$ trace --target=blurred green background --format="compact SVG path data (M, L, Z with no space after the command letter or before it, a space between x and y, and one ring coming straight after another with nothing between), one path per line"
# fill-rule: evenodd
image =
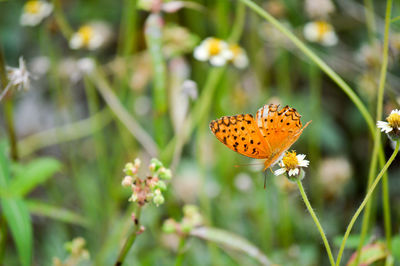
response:
M342 90L284 36L253 11L246 8L237 1L185 1L182 9L154 11L158 1L55 0L53 12L35 27L24 27L19 23L25 1L0 1L0 43L7 66L17 67L19 57L23 57L31 74L31 89L16 91L1 101L0 131L2 172L9 185L1 183L2 189L0 265L20 265L22 256L28 257L28 265L52 265L54 256L63 261L70 255L63 245L77 237L83 237L91 257L73 265L113 265L132 224L131 216L135 203L128 202L129 190L121 186L124 164L139 157L143 162L140 175L146 177L146 168L152 156L159 158L173 173L162 205L147 204L143 209L140 223L147 228L136 240L124 265L172 265L176 261L179 236L163 232L162 225L167 218L181 219L184 204L197 205L207 227L221 229L248 240L274 263L284 265L330 265L320 236L296 188L282 176L276 177L267 170L267 189L263 189L262 161L246 158L227 148L212 135L207 123L224 115L253 114L261 107L272 102L293 107L302 115L302 122L313 121L292 148L305 155L310 162L304 182L309 197L336 255L346 226L365 195L373 145L371 134L359 111ZM269 0L253 1L275 17L303 41L351 86L375 119L377 90L382 57L383 27L386 1L364 1L342 0L332 1L334 9L326 14L316 14L328 0ZM258 265L259 261L245 252L236 252L232 246L192 237L186 238L183 265ZM209 36L237 43L246 51L249 63L245 69L238 69L231 65L216 67L193 58L193 49ZM390 24L389 47L389 62L382 119L400 105L399 77L400 19ZM400 170L397 158L388 170L394 265L400 263ZM99 49L70 49L69 39L79 26L99 20L109 28L107 42ZM303 35L303 26L312 20L329 20L338 37L338 44L329 47L307 41ZM385 237L381 186L373 198L366 244ZM6 217L7 204L18 206L13 210L30 215L12 222L22 221L19 244ZM342 262L346 263L357 247L362 220L360 216L347 244ZM9 157L11 144L7 125L11 122L15 128L19 159ZM366 24L364 5L372 2L373 26ZM89 72L79 63L81 58L89 58L97 67ZM393 151L390 141L383 135L383 148L387 158ZM395 1L392 8L393 19L400 15L400 4ZM16 196L9 196L6 192L20 189ZM19 245L28 254L22 255L17 251ZM149 19L152 13L159 17L155 20Z

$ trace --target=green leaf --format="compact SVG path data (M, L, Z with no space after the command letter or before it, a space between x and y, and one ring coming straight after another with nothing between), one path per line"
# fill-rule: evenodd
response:
M75 213L72 211L63 208L38 201L34 200L30 200L26 202L29 210L32 214L49 217L63 222L75 224L87 227L89 226L89 221L85 218L80 215Z
M209 241L215 242L229 248L239 251L243 252L249 256L257 260L263 265L272 265L269 259L263 252L251 243L246 239L227 231L219 229L207 227L199 227L191 230L190 235L196 237Z
M2 208L8 227L10 228L12 237L16 245L21 264L25 266L31 265L32 251L32 227L28 209L22 199L16 198L2 198L1 201ZM9 161L6 155L6 145L3 141L0 145L0 186L6 189L9 187L10 179Z
M396 236L392 238L392 254L396 261L400 261L400 235L396 235Z
M361 249L361 254L358 265L366 265L364 266L370 265L375 262L379 260L381 260L387 257L389 253L384 242L378 241L378 242L371 244L367 245ZM355 261L357 253L358 252L354 252L350 258L347 264L347 266L356 266L356 262Z
M61 169L61 164L56 160L52 158L41 158L33 161L26 165L20 166L17 169L15 178L11 181L10 188L13 194L17 196L24 196L34 189L34 188L43 183Z

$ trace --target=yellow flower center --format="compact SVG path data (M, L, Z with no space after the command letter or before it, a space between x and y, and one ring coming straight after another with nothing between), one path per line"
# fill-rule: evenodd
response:
M35 14L39 13L42 6L42 3L39 1L29 1L25 4L24 9L26 13Z
M297 158L295 150L291 152L287 152L283 158L282 160L284 164L286 169L293 169L297 168L299 163Z
M209 40L208 44L209 54L212 55L216 55L220 53L221 51L221 41L219 39L213 38Z
M87 26L83 26L78 30L78 34L82 39L82 41L84 45L88 45L89 42L93 36L93 28L91 26L85 25Z
M322 21L320 21L316 22L316 24L318 33L318 37L321 38L323 38L324 35L332 30L331 25L326 22Z
M231 45L229 49L230 49L230 50L233 54L234 58L235 57L241 53L241 49L239 45L235 44Z
M387 118L388 123L389 123L392 128L399 128L400 126L400 114L396 113L394 113L390 115Z

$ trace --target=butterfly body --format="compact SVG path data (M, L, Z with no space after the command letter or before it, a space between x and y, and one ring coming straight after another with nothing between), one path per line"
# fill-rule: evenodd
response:
M300 119L300 114L293 108L286 106L280 110L278 105L271 104L264 106L257 111L256 119L250 114L244 114L232 116L225 116L210 123L210 129L219 140L229 148L245 156L258 159L265 159L264 170L275 164L286 150L298 139L304 129L311 122L308 122L303 128Z

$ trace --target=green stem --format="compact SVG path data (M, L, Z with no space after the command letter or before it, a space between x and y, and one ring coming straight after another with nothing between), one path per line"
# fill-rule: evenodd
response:
M124 0L124 7L122 11L123 13L121 22L119 39L118 44L118 48L117 54L125 57L131 54L134 49L136 45L135 41L137 36L136 25L138 12L137 11L137 0Z
M380 77L378 92L377 107L377 114L376 119L377 121L381 120L383 111L383 105L384 91L386 80L388 63L389 45L389 34L391 14L392 4L392 0L387 0L385 19L384 39L383 46L383 56ZM391 251L391 232L390 211L390 207L388 185L388 178L386 174L383 178L382 184L383 194L382 192L383 201L384 223L387 248ZM380 147L380 135L379 129L376 129L376 136L375 140Z
M71 26L70 26L63 13L61 4L60 0L53 0L54 9L54 13L55 19L58 25L63 36L68 40L69 40L72 35L73 31Z
M374 9L372 0L364 0L365 12L365 16L368 33L369 38L371 43L374 41L375 37L376 30L375 21Z
M153 84L152 89L153 109L155 110L154 125L154 130L156 142L160 147L164 147L168 134L167 115L167 72L162 50L162 35L163 21L161 15L157 13L150 14L145 23L145 32L146 42L151 58L153 73Z
M377 121L381 120L383 111L383 106L384 90L386 81L387 69L388 65L389 39L390 17L391 17L392 0L388 0L386 8L385 23L384 36L382 61L379 84L377 98L377 102L376 119ZM386 237L387 245L390 251L391 245L391 234L390 213L390 209L387 174L383 178L382 186L383 192L382 196L383 198L384 220ZM375 140L372 154L371 165L368 178L368 189L370 188L376 171L377 157L381 144L380 131L377 127L375 130ZM372 201L368 201L363 219L360 239L357 250L355 263L358 263L368 228Z
M8 95L5 95L4 108L4 116L8 133L8 135L11 151L11 158L15 161L17 161L19 156L18 157L17 140L14 124L13 105L12 98L8 98ZM4 54L1 45L0 47L0 87L2 92L6 90L8 86L8 79L6 70L6 66Z
M245 18L246 13L246 9L244 4L240 2L239 1L236 8L235 21L233 25L232 30L228 39L228 42L236 43L239 40L244 28Z
M175 265L176 266L181 266L184 258L184 247L186 242L186 238L187 237L183 236L180 239L180 240L177 253L178 253L176 258Z
M312 61L317 65L345 92L358 109L365 120L372 134L374 133L375 125L371 116L364 104L356 94L346 82L330 67L317 55L310 49L297 37L291 32L282 24L267 12L252 1L250 0L240 0L251 9L269 22L275 27L283 34L292 41L294 45L298 48Z
M378 175L374 181L364 199L352 218L347 228L343 239L340 247L336 263L336 266L339 266L345 246L347 239L356 220L368 201L373 193L375 188L378 184L383 175L391 164L395 158L399 150L400 145L400 141L398 141L397 140L395 149L393 153Z
M88 118L80 120L75 122L50 129L34 134L23 139L18 142L18 149L20 150L22 158L27 156L40 149L53 145L61 143L78 139L89 136L102 129L112 121L112 117L108 109L103 109L92 116ZM94 121L102 122L100 123L94 123Z
M297 179L297 184L299 188L300 192L306 206L316 225L323 240L329 259L331 265L335 265L335 264L331 249L328 241L321 225L309 201L303 187L301 180Z
M138 206L135 215L135 219L134 223L135 223L126 241L121 250L117 260L114 266L118 266L122 265L130 249L134 243L138 234L138 232L140 229L140 223L139 221L141 213L141 206Z

